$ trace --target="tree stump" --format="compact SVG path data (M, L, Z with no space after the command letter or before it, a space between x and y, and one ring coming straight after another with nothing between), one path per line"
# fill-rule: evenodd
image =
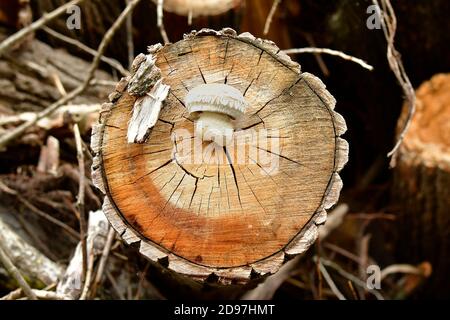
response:
M450 246L450 157L450 74L438 74L420 86L416 92L417 98L417 110L399 153L398 162L395 172L395 184L393 196L401 205L403 210L400 225L401 232L399 236L402 240L400 249L404 258L412 259L417 262L430 261L433 267L433 273L429 282L430 293L435 296L449 295L450 280L447 273L450 268L450 258L449 254ZM402 126L407 112L406 107L399 121L399 127Z
M94 153L93 182L105 195L103 209L112 225L128 244L138 244L142 255L178 273L198 280L213 280L221 284L241 284L276 272L286 260L307 250L317 237L317 225L326 222L326 211L337 202L342 183L338 173L347 161L349 144L340 137L346 130L345 120L334 111L335 101L319 79L310 74L301 72L300 67L270 41L258 39L247 33L238 35L231 28L218 31L204 29L187 35L178 43L150 47L148 56L141 55L136 58L131 76L120 81L108 104L104 105L99 124L93 128L92 145ZM236 120L236 137L245 137L232 146L220 146L202 141L195 146L194 123L190 118L184 103L187 92L203 83L227 84L239 90L244 96L248 106L243 117ZM140 143L126 143L130 118L145 109L155 125L143 128ZM160 81L171 87L160 111L157 106ZM145 104L147 98L155 104Z

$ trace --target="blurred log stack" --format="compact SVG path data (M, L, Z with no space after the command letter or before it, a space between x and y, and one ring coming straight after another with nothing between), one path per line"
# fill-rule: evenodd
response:
M437 74L428 81L422 84L417 91L417 110L403 144L401 148L395 172L395 182L393 198L398 200L402 207L402 220L399 224L401 229L399 250L404 259L414 259L418 262L426 260L432 263L433 273L429 284L429 290L433 290L433 295L438 297L447 294L446 290L450 287L450 279L447 274L450 269L450 152L450 74ZM406 107L399 121L399 127L402 126L407 112Z

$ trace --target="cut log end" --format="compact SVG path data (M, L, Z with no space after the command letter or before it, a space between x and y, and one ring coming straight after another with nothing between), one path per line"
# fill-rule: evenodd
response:
M450 246L450 217L449 213L450 201L450 129L450 74L437 74L420 86L416 91L417 101L416 112L412 119L409 129L399 150L398 162L395 168L393 196L399 203L402 210L400 217L399 229L401 242L399 248L403 259L407 258L416 262L429 261L433 267L433 274L427 285L427 289L438 297L448 293L441 289L450 287L450 281L447 274L450 267L450 260L448 253ZM406 105L398 122L399 131L403 125L408 111Z
M254 276L263 276L276 272L288 256L298 254L307 250L317 237L317 225L326 222L326 210L337 202L342 183L338 173L347 162L348 144L339 136L346 131L345 122L334 110L335 101L320 80L309 74L301 73L299 65L289 59L272 42L258 39L249 34L237 35L231 28L218 31L206 29L189 35L177 43L168 45L151 54L156 58L155 65L160 70L162 82L170 88L156 122L149 131L145 143L127 143L128 124L138 97L125 90L116 91L115 100L101 116L101 123L93 130L92 145L96 155L93 167L94 184L106 195L103 210L114 228L129 243L140 243L140 252L153 261L165 264L172 270L198 280L215 279L220 283L244 283ZM233 145L220 146L209 142L203 142L194 136L194 125L184 105L185 97L190 90L203 83L224 83L237 89L243 94L248 105L244 115L236 121Z

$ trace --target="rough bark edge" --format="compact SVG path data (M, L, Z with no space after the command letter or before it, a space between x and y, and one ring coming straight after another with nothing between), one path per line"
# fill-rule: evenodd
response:
M302 73L301 77L315 94L319 97L323 104L327 109L333 120L335 135L335 146L334 169L329 181L327 188L323 197L322 202L310 220L305 226L287 245L283 250L288 256L301 254L307 250L316 240L318 236L318 225L325 223L327 216L327 210L331 208L338 202L343 183L339 175L339 173L348 161L349 146L346 140L340 137L346 132L347 128L344 118L334 110L336 103L335 98L326 90L326 86L320 79L313 75L308 73Z
M301 71L300 65L296 62L291 60L289 56L283 52L281 50L274 42L269 40L257 38L250 33L249 32L245 32L238 35L234 29L228 28L224 28L219 31L207 28L202 29L198 31L194 30L188 34L184 34L183 40L189 40L199 36L209 36L211 35L219 37L226 37L241 41L256 47L264 51L282 64L290 70L295 72L300 75Z
M92 170L92 177L94 185L105 194L103 211L113 227L121 236L127 244L139 243L139 252L152 261L166 266L171 270L199 281L213 281L219 284L245 284L252 278L260 278L277 272L285 261L287 256L296 255L304 252L316 241L318 234L317 225L325 223L328 209L337 203L342 186L342 181L338 173L348 161L348 143L340 137L347 129L345 121L341 115L334 111L336 100L328 91L320 79L308 73L301 73L300 65L293 61L276 46L272 41L259 39L248 33L238 34L232 29L226 28L219 31L208 29L202 29L198 32L194 31L184 36L184 40L192 39L197 36L206 36L211 35L236 39L252 45L264 51L292 71L297 73L320 99L329 112L333 120L335 135L335 162L333 171L321 204L306 225L300 231L284 248L270 256L245 266L217 268L204 266L191 262L168 251L155 243L143 238L134 231L123 218L113 205L104 182L104 175L101 164L101 148L106 117L116 101L121 97L127 86L130 78L124 78L117 84L116 89L109 97L110 103L103 104L99 124L93 127L91 147L95 154ZM143 60L142 56L138 56L133 64L133 70L137 69ZM150 46L149 53L159 52L160 46L154 52Z

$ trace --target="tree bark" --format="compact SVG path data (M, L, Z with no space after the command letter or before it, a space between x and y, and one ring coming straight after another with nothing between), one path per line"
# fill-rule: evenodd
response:
M411 259L415 262L430 261L433 267L433 273L428 283L426 292L432 296L439 297L449 296L450 280L447 273L450 268L450 217L449 213L450 203L450 102L450 74L438 74L428 81L421 85L417 92L417 110L400 152L398 164L395 170L395 181L393 197L402 207L401 221L399 223L400 239L399 248L400 256L404 259ZM406 109L399 121L399 128L403 125Z

